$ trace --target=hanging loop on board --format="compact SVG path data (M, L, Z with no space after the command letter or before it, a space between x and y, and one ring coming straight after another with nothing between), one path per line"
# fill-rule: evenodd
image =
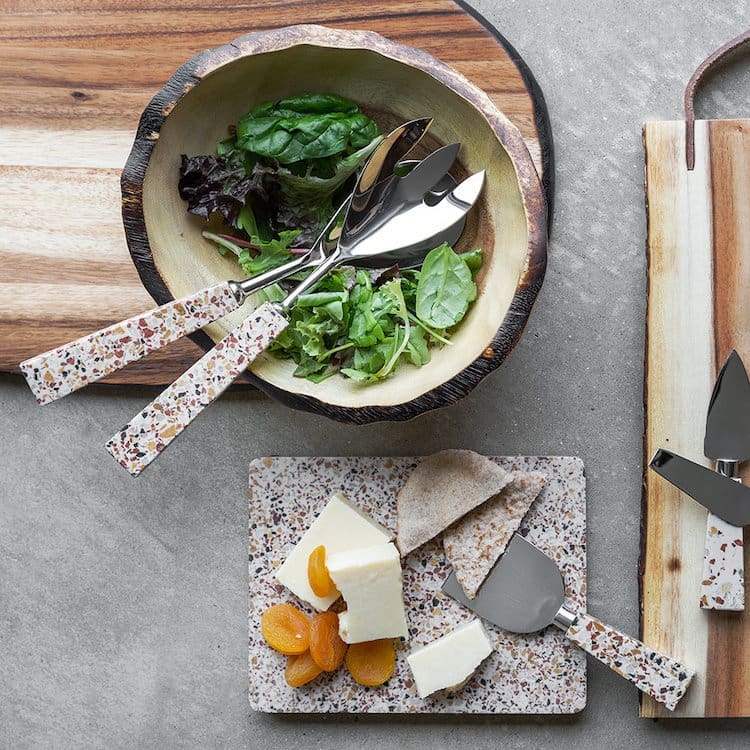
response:
M684 93L684 104L686 124L686 156L687 168L690 172L694 169L695 157L695 125L694 98L695 92L707 71L737 48L750 40L750 28L720 47L705 59L697 68L689 80Z

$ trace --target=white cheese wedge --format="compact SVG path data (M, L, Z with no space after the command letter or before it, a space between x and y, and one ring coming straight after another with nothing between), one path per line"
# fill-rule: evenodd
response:
M408 631L403 601L402 574L399 552L391 542L365 548L338 553L326 558L327 568L332 579L347 604L347 610L339 615L339 635L348 644L393 637L407 637Z
M276 573L276 579L290 590L299 598L321 611L326 611L339 595L335 592L325 597L318 597L310 587L308 577L308 562L310 554L316 547L323 545L326 550L326 560L333 554L385 543L393 539L394 535L371 519L363 512L349 501L343 493L335 493L326 506L292 550Z
M483 660L494 650L480 620L476 619L429 644L413 651L406 657L411 668L419 696L423 698L439 690L460 687L469 679Z

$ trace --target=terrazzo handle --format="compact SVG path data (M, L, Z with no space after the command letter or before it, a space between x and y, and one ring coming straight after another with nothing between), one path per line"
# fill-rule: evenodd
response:
M573 642L669 709L673 710L688 688L695 673L668 657L657 652L635 639L621 633L587 614L579 614L566 632L566 636Z
M288 320L275 303L265 303L258 308L153 401L138 415L113 436L106 445L108 451L132 476L138 476L193 420L202 410L216 399L231 383L288 325Z
M227 281L107 327L22 362L20 368L39 404L47 404L100 379L162 347L236 310L240 306Z
M705 609L736 611L743 611L745 602L744 585L743 529L732 525L710 513L708 515L700 596L700 608Z

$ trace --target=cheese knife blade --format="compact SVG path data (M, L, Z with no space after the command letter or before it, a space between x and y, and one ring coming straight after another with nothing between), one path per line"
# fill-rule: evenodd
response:
M704 446L704 454L709 458L719 461L740 462L750 459L750 381L740 356L733 349L718 374L707 412Z
M712 513L733 526L744 526L750 524L750 489L710 469L664 449L658 449L649 463L650 468L705 507Z

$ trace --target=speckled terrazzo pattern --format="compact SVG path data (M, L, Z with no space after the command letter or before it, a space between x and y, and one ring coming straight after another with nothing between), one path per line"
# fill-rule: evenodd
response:
M700 607L704 609L712 609L734 611L742 611L745 605L743 545L743 530L728 523L710 513L708 517L700 597Z
M94 382L136 360L228 314L239 306L227 282L223 283L125 320L22 362L19 366L39 404L49 403Z
M112 437L105 446L118 463L134 476L139 475L190 423L203 409L217 398L232 382L270 343L289 324L286 318L272 303L265 303L255 310L218 344L166 389L139 414Z
M345 669L321 677L301 689L288 688L284 680L285 658L268 647L259 633L260 614L271 604L290 600L309 613L313 611L274 580L274 573L301 535L325 505L332 491L342 490L364 511L392 531L396 526L395 496L419 460L414 458L308 458L280 457L257 459L250 464L249 491L249 696L252 709L269 712L312 712L542 714L578 713L586 703L586 656L552 626L540 634L526 635L509 634L486 622L486 630L496 649L464 688L456 694L419 699L406 658L411 649L434 641L476 616L439 590L450 570L443 552L441 535L404 559L404 583L410 639L398 643L395 676L381 688L363 688L355 684ZM549 481L521 526L521 533L554 559L564 572L567 599L577 611L586 611L585 484L582 462L578 458L506 457L492 459L509 472L540 471Z
M496 497L489 500L465 516L443 533L443 547L460 585L469 599L474 599L479 589L507 545L546 482L544 475L538 472L524 472L511 475L511 481Z
M673 710L688 688L695 673L677 662L649 648L642 643L611 628L587 614L578 614L575 622L566 632L567 637L625 678L666 706L669 710Z

